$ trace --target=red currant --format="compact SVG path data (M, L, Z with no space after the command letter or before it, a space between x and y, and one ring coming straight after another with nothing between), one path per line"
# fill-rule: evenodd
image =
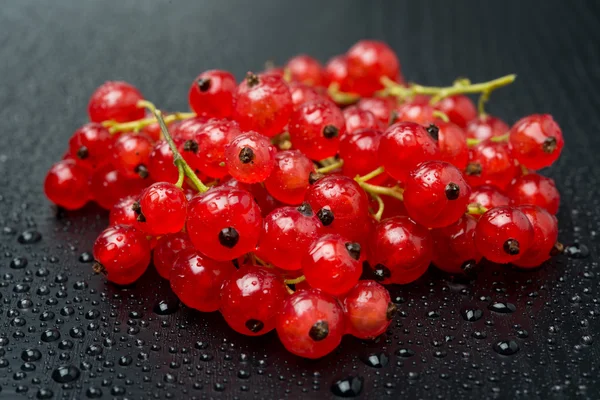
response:
M329 60L325 66L323 74L324 74L324 80L327 86L331 85L333 83L337 83L342 91L348 91L348 68L347 59L346 55L339 55L333 57Z
M298 109L302 104L313 101L317 100L321 100L325 98L322 94L318 92L315 88L304 84L299 82L292 82L288 84L291 95L294 110Z
M281 206L281 203L272 196L269 193L262 184L245 184L238 181L232 178L222 184L225 186L228 186L248 191L253 197L255 201L259 206L261 211L261 215L264 217L277 208Z
M194 81L190 87L188 94L188 98L191 109L197 114L208 117L221 118L226 118L231 116L233 111L233 94L236 89L236 83L235 78L231 73L221 70L208 70L199 75Z
M153 180L157 181L172 182L176 182L179 176L178 169L174 164L174 159L173 154L168 144L165 140L160 140L154 144L152 151L149 156L148 165L148 171ZM175 138L175 144L180 144L182 143Z
M109 213L109 226L120 225L135 225L137 221L138 214L134 210L136 206L138 199L132 196L122 197L117 203L114 204Z
M91 199L90 186L90 178L86 169L78 165L73 159L68 160L63 160L53 165L47 173L44 183L44 191L48 199L59 206L69 210L74 210L82 207Z
M149 174L147 169L149 158L153 148L152 140L147 136L143 134L126 133L118 137L114 144L113 161L118 171L126 177L132 178L139 177L146 179Z
M456 274L469 273L481 259L481 255L478 252L475 246L474 236L477 220L472 216L464 213L459 220L448 226L431 230L431 234L433 239L433 264L440 269L451 274Z
M108 81L98 87L91 97L88 106L88 114L92 122L100 122L108 120L113 120L117 122L126 122L144 118L145 110L137 106L138 102L143 99L142 94L133 86L125 82L119 81Z
M156 182L142 192L138 205L135 210L138 214L136 227L151 236L160 236L165 234L174 233L181 231L185 224L187 212L187 200L183 191L178 187L171 183L165 182Z
M372 113L368 111L358 108L358 106L351 106L343 109L343 115L345 119L345 130L347 135L353 134L358 131L366 129L379 129L382 125Z
M342 171L344 175L353 178L359 175L364 175L378 168L379 167L378 150L382 132L374 129L367 129L356 132L351 135L345 135L341 138L339 152L340 158L344 160ZM369 183L376 184L381 184L388 178L387 174L381 174L369 180Z
M501 206L508 206L510 203L510 198L503 192L499 189L494 186L490 185L482 185L482 186L473 187L469 200L470 203L476 203L482 206L487 209L490 209ZM478 215L473 216L477 219L481 216Z
M509 126L503 121L495 117L488 115L484 116L479 116L469 122L466 127L466 133L468 138L473 138L481 140L487 140L493 137L501 136L508 132Z
M371 40L363 40L356 43L347 53L348 73L353 81L353 92L365 97L371 95L376 91L383 88L380 78L385 77L395 80L399 79L401 82L399 61L393 50L383 42Z
M172 125L170 132L174 139L181 139L182 142L193 139L196 135L204 126L209 120L207 117L202 116L198 116L193 118L187 119L180 122Z
M188 234L184 232L176 232L178 233L166 234L158 239L153 251L153 263L160 276L168 280L170 276L171 271L174 267L175 261L180 253L188 249L193 250L193 245L190 240Z
M523 254L519 259L513 262L517 266L525 268L533 268L537 267L550 258L553 249L558 237L558 227L556 217L543 208L533 205L522 205L517 208L526 215L533 227L534 233L532 244Z
M97 168L100 164L104 162L111 152L112 140L111 136L108 130L99 123L88 123L77 130L69 140L69 151L74 157L77 163L88 168Z
M387 127L390 123L390 116L397 105L396 99L389 97L375 97L373 98L361 98L357 104L357 107L360 109L371 112L379 121L382 127Z
M464 131L454 123L447 123L442 121L428 128L427 129L431 136L437 134L438 140L438 144L440 151L440 160L445 161L452 164L461 170L465 169L468 163L469 157L469 149L467 145L466 138ZM437 126L437 132L434 130Z
M391 302L390 295L386 288L374 281L367 280L361 281L347 293L343 300L343 305L345 313L345 320L348 333L360 339L373 339L384 333L392 321L394 316L397 311L397 306Z
M148 180L143 179L139 177L131 178L126 177L109 164L105 165L94 171L91 177L91 194L94 201L104 209L110 209L121 199L127 196L137 195L149 184Z
M300 205L304 199L305 194L309 186L309 176L315 169L313 164L302 152L295 150L289 151L281 151L275 155L275 166L270 176L265 181L265 186L269 193L276 199L284 203L292 205Z
M225 148L231 141L241 133L239 126L235 121L221 120L214 119L201 126L191 140L185 142L183 150L187 147L189 150L182 152L189 154L184 154L184 158L188 159L191 166L198 169L203 173L214 178L222 178L227 175L228 171L226 167L222 164L225 160Z
M545 209L550 213L554 215L558 212L560 201L560 196L553 179L534 173L530 173L516 178L507 189L507 195L511 200L511 205L525 205L527 204L536 205Z
M319 62L312 57L305 54L301 54L294 57L289 60L285 67L291 75L293 81L301 82L307 85L314 86L321 86L323 82L323 68Z
M225 150L225 161L227 170L232 177L237 180L244 183L254 183L263 182L271 173L274 167L275 161L275 155L277 151L268 138L255 132L245 132L234 138L227 146Z
M498 142L485 142L471 148L469 155L469 162L466 168L465 173L468 183L472 186L478 186L486 184L491 184L503 190L512 181L518 172L518 168L507 144Z
M519 163L530 169L536 170L549 166L557 160L561 152L564 145L564 141L561 129L551 116L547 114L534 114L520 120L511 128L510 133L509 142L514 156Z
M397 121L409 122L413 122L423 126L427 126L434 123L438 123L439 119L433 115L435 108L428 103L421 104L417 103L410 102L399 105L395 110L395 116Z
M447 115L451 122L462 128L465 128L469 122L477 117L477 110L473 102L465 95L453 95L455 96L446 97L436 104L436 108Z

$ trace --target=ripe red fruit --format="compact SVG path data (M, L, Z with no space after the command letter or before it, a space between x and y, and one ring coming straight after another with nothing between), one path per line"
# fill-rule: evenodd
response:
M94 259L102 266L108 280L119 285L126 285L135 282L145 271L149 264L151 256L149 242L146 238L145 234L131 226L123 225L116 225L108 228L101 233L94 243L93 250Z
M380 166L378 155L379 146L382 132L374 129L367 129L356 132L350 136L348 134L341 138L339 152L339 156L344 162L342 169L343 174L351 178L355 178L358 175L362 176L376 169ZM388 174L380 174L367 182L374 184L381 184L388 178Z
M480 254L492 262L501 263L509 263L518 260L530 247L533 242L534 236L534 231L532 226L526 215L522 211L512 207L503 206L489 210L481 216L476 227L475 236L475 241L476 247Z
M553 179L534 173L530 173L516 178L507 189L507 195L510 197L512 205L525 205L527 204L536 205L545 209L553 215L558 212L560 201L560 196Z
M221 289L225 281L229 279L237 270L231 262L221 262L215 261L201 254L190 248L186 248L181 250L169 266L170 271L169 278L171 287L173 291L182 302L189 307L204 312L212 312L219 310L221 299Z
M397 121L408 122L413 122L425 126L435 123L437 124L440 120L432 114L436 109L428 103L417 103L410 102L399 105L395 110L395 116Z
M360 109L371 112L379 121L382 127L387 127L390 123L390 116L392 112L397 106L397 102L395 98L387 97L375 97L371 98L361 98L357 104L357 107Z
M230 327L242 334L252 336L263 335L275 328L276 318L288 293L283 280L277 275L263 267L251 266L244 266L232 274L221 289L221 313Z
M301 82L307 85L314 86L321 86L323 82L323 68L319 62L312 57L305 54L300 54L290 59L287 63L285 68L290 72L293 81Z
M517 174L518 168L507 144L498 142L485 142L471 148L469 155L469 162L465 170L467 182L472 186L478 186L486 184L491 184L503 190L510 183Z
M472 138L484 140L503 135L508 132L509 126L503 121L495 117L488 115L484 116L479 116L470 121L467 125L465 130L468 138Z
M179 174L177 168L174 164L174 159L173 154L168 144L165 140L160 140L154 144L152 151L149 156L148 164L147 166L149 174L153 180L158 181L170 182L172 183L177 182ZM182 143L177 138L175 140L176 145Z
M508 206L510 203L510 198L503 192L495 186L487 185L481 185L473 188L469 199L469 203L475 203L479 204L485 208L490 209L501 206ZM479 215L473 216L477 219L479 219Z
M392 125L384 132L380 142L379 151L379 158L387 173L397 180L401 181L405 181L408 176L409 172L422 162L439 158L439 149L437 143L421 125L410 122L401 122Z
M289 352L305 358L316 359L324 356L333 351L340 343L345 330L343 310L337 299L316 289L298 291L286 299L277 318L277 333L283 345Z
M327 234L313 241L304 255L302 259L302 269L309 285L315 289L319 289L331 295L338 296L347 292L357 284L362 272L362 267L361 248L360 244L348 240L337 234Z
M188 209L187 231L196 249L205 255L218 261L232 260L255 250L262 228L262 219L259 208L249 192L231 187L221 186L212 189L194 198L189 202Z
M118 171L126 177L131 178L140 177L146 179L149 174L147 169L149 158L153 148L152 140L147 136L143 134L126 133L118 137L114 144L113 151L113 162Z
M69 151L74 157L77 163L87 168L96 168L103 163L111 151L112 139L108 130L99 123L89 123L79 128L72 136L69 141Z
M469 122L477 117L477 110L473 102L466 95L453 95L455 96L450 96L443 99L435 105L436 108L446 114L451 122L462 128L465 128Z
M272 196L269 193L266 189L262 184L247 184L239 182L232 178L222 184L224 186L228 186L248 191L253 197L255 201L259 206L261 211L261 215L264 217L277 208L281 206L281 203Z
M203 173L214 178L222 178L227 175L228 171L226 167L221 163L225 162L225 148L231 141L241 133L239 125L234 121L213 119L204 124L196 132L192 138L184 143L182 148L184 156L192 168L198 169Z
M458 274L469 273L475 266L480 261L481 257L475 246L474 236L477 220L472 216L464 213L459 220L448 226L431 230L431 234L433 239L433 264L440 269L451 274Z
M236 89L236 83L235 78L231 73L221 70L208 70L199 75L194 81L190 87L188 94L188 99L190 107L196 114L212 118L226 118L231 116L233 111L233 94Z
M302 104L312 101L325 99L326 98L313 87L304 84L299 82L291 82L288 84L291 95L294 110L298 109Z
M314 160L322 160L336 155L339 147L339 138L345 134L345 122L343 114L335 104L327 100L322 100L303 104L292 114L288 128L291 140L295 148L301 151L308 157Z
M440 161L428 161L421 164L410 173L404 188L404 204L409 216L416 222L429 228L436 228L450 225L458 220L466 211L471 190L469 186L465 181L460 170L448 163Z
M322 225L307 202L298 207L282 207L274 210L264 218L264 224L257 254L262 258L281 269L286 270L299 270L301 266L301 258L311 244L319 235Z
M139 177L131 178L126 177L109 164L105 165L97 169L92 173L91 180L91 195L93 200L104 209L110 209L121 199L127 196L136 196L149 184L148 180L143 179Z
M353 92L365 97L370 96L376 91L384 87L380 81L383 76L394 80L398 79L402 81L400 73L400 65L397 57L393 50L383 42L371 40L363 40L358 42L348 50L347 54L348 72L349 77L353 80Z
M391 302L390 295L386 288L374 281L366 280L368 281L361 281L353 288L349 291L343 299L343 305L345 313L346 329L349 334L361 339L373 339L385 332L392 321L394 316L397 311L397 306Z
M277 151L268 138L255 132L245 132L234 138L225 148L225 161L227 170L232 177L237 180L244 183L254 183L263 182L271 173L274 167L275 161L275 155Z
M265 181L265 186L269 193L276 199L284 203L292 205L300 205L304 199L305 194L309 186L309 176L315 169L314 165L304 154L297 150L291 150L289 151L281 151L275 155L275 165L271 174Z
M537 170L551 165L559 156L564 145L564 141L561 129L550 114L534 114L521 119L511 128L510 132L509 143L513 154L519 163L530 169Z
M343 115L345 119L345 127L346 135L342 136L342 137L353 134L364 129L379 129L382 125L372 112L361 109L356 106L351 106L343 109Z
M179 232L165 235L159 238L154 248L153 255L153 263L160 276L168 280L170 276L171 271L174 267L175 262L179 254L185 250L189 249L193 250L193 245L190 240L188 234L184 232ZM195 289L194 293L198 294L198 289ZM217 294L217 303L218 301L218 292Z
M385 284L389 283L406 284L416 280L425 273L432 259L433 249L433 241L429 230L417 224L406 216L397 216L382 221L377 225L370 238L369 259L378 281Z
M90 178L86 169L80 166L72 159L60 161L54 164L47 173L44 183L44 191L48 199L59 206L69 210L73 210L81 208L89 201L91 196L90 189Z
M347 57L344 55L339 55L331 58L326 64L323 72L324 76L325 85L328 86L333 83L337 83L342 91L346 92L350 89L348 77L348 72Z
M469 157L469 149L466 142L466 137L464 131L454 123L447 123L442 121L426 129L430 134L437 135L438 139L438 144L440 151L440 160L445 161L452 164L461 170L465 169L468 163ZM437 132L434 131L437 126Z
M107 120L113 120L117 122L126 122L144 118L145 109L137 107L137 103L144 98L142 94L133 86L125 82L119 81L108 81L97 88L91 97L88 106L88 114L92 122L101 122Z
M196 134L200 131L209 120L207 117L200 116L184 120L173 125L169 130L171 134L174 139L179 139L183 142L194 138Z
M181 231L185 224L187 212L187 200L183 191L172 183L164 182L156 182L142 192L138 206L135 210L138 214L136 227L146 233L152 236L160 236L165 234L174 233Z
M268 137L272 137L282 132L289 121L293 108L292 99L288 86L282 78L274 75L255 75L249 72L247 76L238 87L235 95L233 117L239 124L243 131L256 131Z
M137 202L137 198L132 196L128 196L119 200L111 209L109 213L109 226L120 225L135 225L137 221L138 214L134 211L135 205Z
M522 255L519 259L513 262L517 266L525 268L534 268L539 266L545 261L549 259L558 237L558 227L556 217L543 208L533 205L524 205L516 207L526 215L533 227L534 233L532 244Z

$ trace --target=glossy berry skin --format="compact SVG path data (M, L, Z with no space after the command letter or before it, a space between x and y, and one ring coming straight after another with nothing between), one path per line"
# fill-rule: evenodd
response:
M397 310L397 306L392 302L388 290L377 282L370 280L361 281L348 292L344 297L342 302L345 312L346 332L360 339L373 339L384 333L390 325Z
M550 114L534 114L520 120L510 129L509 143L513 154L519 163L530 169L535 170L550 166L558 159L564 145L564 141L561 129Z
M307 282L311 287L322 290L326 293L336 296L344 294L357 284L362 272L361 246L357 243L353 243L337 234L326 234L315 240L309 247L302 259L302 268Z
M400 65L397 57L393 50L383 42L371 40L363 40L358 42L347 51L348 74L353 81L353 92L365 97L371 96L376 91L383 88L380 79L385 76L393 80L397 79L400 74Z
M68 159L57 162L53 165L48 172L45 178L44 185L44 191L48 199L59 206L69 210L73 210L81 208L89 201L91 196L90 189L90 178L86 169L80 166L73 159Z
M393 110L396 108L397 104L396 100L394 98L386 97L375 97L371 98L361 98L356 106L360 109L371 112L378 120L382 127L387 127L390 123L390 116Z
M268 138L255 132L245 132L234 138L225 148L225 161L228 173L235 179L244 183L254 183L263 182L271 173L275 164L275 155L277 151Z
M369 203L367 195L354 180L346 176L330 175L322 178L311 185L306 194L305 199L311 206L325 226L325 231L339 234L352 241L362 241L365 236L365 227L370 217L368 210Z
M433 257L433 240L428 229L417 224L408 217L404 216L396 216L382 221L376 226L374 231L371 235L369 261L377 276L377 280L384 284L393 283L406 284L414 281L425 273Z
M221 312L228 325L239 333L250 336L257 336L265 334L275 328L276 318L288 293L283 280L277 275L264 267L250 266L244 266L233 273L224 285L221 291Z
M404 186L404 204L409 216L416 222L428 228L437 228L450 225L458 220L466 211L471 191L470 187L464 179L461 172L451 164L440 161L429 161L421 164L411 172Z
M99 123L89 123L79 128L72 136L69 141L69 150L78 164L88 168L96 168L104 162L111 152L112 143L112 139L108 130Z
M543 208L533 205L524 205L516 207L526 215L533 227L534 233L532 244L519 259L513 262L514 265L524 268L534 268L539 266L551 257L551 253L557 241L558 235L558 226L556 217Z
M472 138L484 140L503 135L509 131L509 126L503 121L496 117L487 115L485 116L479 116L470 121L466 126L465 131L468 138Z
M177 253L175 259L169 266L169 277L171 288L180 300L188 307L204 312L213 312L219 309L221 301L221 289L223 285L237 270L231 262L223 262L215 261L205 256L190 248L186 248Z
M471 99L464 95L455 95L444 98L435 105L436 108L446 114L451 122L464 129L470 121L476 118L478 114L475 106Z
M301 259L313 241L317 239L322 229L322 225L310 207L306 204L299 207L282 207L274 210L264 218L264 223L258 250L258 255L270 263L284 270L299 270L301 266Z
M190 240L188 234L184 232L179 232L175 233L169 234L160 237L155 246L153 252L153 263L160 276L168 280L177 258L180 253L186 250L193 250L193 245Z
M288 351L298 356L311 359L320 358L332 352L339 344L345 331L345 325L343 308L335 298L317 289L311 289L298 291L286 299L277 319L276 329L281 342Z
M452 164L461 170L465 169L468 163L469 157L469 149L467 145L466 138L464 131L454 123L441 121L436 123L437 128L438 144L440 151L440 160L447 162ZM428 130L435 129L435 127L429 127Z
M151 255L149 242L146 238L145 234L131 226L125 225L116 225L108 228L101 233L94 243L93 250L94 259L103 266L106 277L109 281L119 285L126 285L135 282L146 270L150 262Z
M248 184L242 183L234 179L230 179L223 183L223 185L244 190L249 192L253 197L255 201L259 206L261 211L261 215L264 217L277 208L281 206L281 203L268 193L264 186L260 184Z
M108 81L97 88L91 97L88 106L88 113L91 122L102 122L108 120L113 120L117 122L126 122L144 118L145 112L144 108L137 107L138 101L143 100L142 94L133 86L125 82L119 81Z
M148 165L148 171L153 180L159 182L163 181L173 183L177 182L179 174L177 168L174 164L173 154L168 144L165 140L160 140L154 144L153 148L149 156ZM174 139L176 144L181 144L181 140Z
M475 236L475 241L476 247L480 254L487 259L493 262L500 263L509 263L517 260L531 247L534 237L534 230L527 216L521 211L516 208L506 206L502 206L489 210L481 216L476 227Z
M323 82L323 68L317 60L310 56L305 54L300 54L290 59L287 63L285 68L288 70L291 75L292 80L312 86L321 86Z
M91 180L91 194L94 201L103 208L109 210L121 199L127 196L137 196L149 184L148 180L139 177L131 178L126 177L109 164L105 165L97 169L92 173Z
M153 148L152 140L148 136L141 134L126 133L118 137L114 144L113 151L113 163L119 172L126 177L131 178L141 177L145 179L149 175L147 169L149 158Z
M374 114L368 111L358 108L358 106L351 106L343 109L343 114L345 121L345 128L346 134L344 136L353 134L358 131L366 129L377 129L381 128L381 124L377 119Z
M460 274L467 273L480 261L481 257L475 246L474 235L477 223L477 219L472 216L467 214L463 214L458 221L448 226L431 230L431 234L433 239L433 264L443 271L453 274Z
M193 139L198 132L201 131L204 126L209 120L207 117L201 116L196 117L192 118L173 124L169 131L174 139L179 139L183 142Z
M340 90L345 91L349 91L348 67L347 63L347 59L346 55L339 55L331 58L327 63L324 68L324 80L327 87L333 83L340 85Z
M378 156L387 173L397 180L402 181L406 180L410 171L414 169L420 163L425 161L434 160L439 158L439 149L437 143L421 125L411 122L399 122L391 126L384 131L380 143Z
M302 203L306 192L309 186L309 176L315 169L314 164L304 154L297 150L279 151L275 156L275 165L271 174L265 181L265 186L269 193L276 199L286 204L294 205L298 205Z
M417 103L410 102L399 105L395 110L397 121L409 122L413 122L424 126L428 126L434 123L438 123L439 119L433 115L435 108L428 103Z
M232 260L255 250L262 228L262 219L259 207L253 199L251 194L247 191L229 187L221 186L212 189L192 199L189 203L188 209L187 230L190 238L196 249L205 255L217 261L223 261Z
M185 224L187 212L187 200L183 191L172 183L164 182L157 182L148 187L141 195L139 202L139 211L138 223L136 227L149 235L158 236L181 231Z
M322 160L336 155L338 150L340 137L344 135L345 131L345 121L342 111L333 103L327 100L323 100L302 104L292 115L289 124L288 129L294 148L298 149L311 159L316 160Z
M306 85L302 83L298 82L290 82L288 85L291 94L293 106L294 110L298 109L302 104L312 101L325 99L325 97L320 93L314 87Z
M121 199L115 204L114 204L109 213L109 226L122 225L130 225L134 226L137 222L138 214L134 211L135 205L138 199L132 196L128 196Z
M226 166L222 166L221 163L225 162L225 148L231 141L241 133L239 125L234 121L213 119L204 124L191 139L197 144L198 151L188 152L187 157L184 153L184 158L189 157L190 161L188 161L192 167L213 178L221 178L227 175L228 171Z
M190 107L197 115L205 116L211 118L226 118L231 116L233 111L233 95L237 86L235 78L231 73L221 70L208 70L199 75L194 81L190 87L188 94L188 99Z
M233 117L239 124L243 131L255 131L268 137L272 137L282 132L289 121L293 108L292 99L288 86L282 78L274 75L255 75L250 73L238 87L235 95Z
M511 205L536 205L545 209L550 213L554 215L558 212L560 201L560 194L552 179L535 173L530 173L516 178L507 189L507 194L511 201Z
M469 162L465 170L465 176L468 183L472 186L477 186L489 184L493 185L501 189L505 189L507 185L511 182L518 172L518 168L507 144L499 142L484 142L470 149L469 156Z
M501 206L506 206L510 205L511 201L509 197L502 191L494 186L490 185L483 185L472 188L471 194L469 199L469 203L476 203L482 206L487 209L490 209ZM479 219L480 215L474 215L475 219Z
M381 138L382 132L374 129L367 129L356 132L351 135L346 135L340 140L339 156L344 162L342 169L343 174L353 179L358 175L362 176L378 168L380 164L378 157L379 144ZM373 184L381 184L388 178L387 174L382 174L367 181Z

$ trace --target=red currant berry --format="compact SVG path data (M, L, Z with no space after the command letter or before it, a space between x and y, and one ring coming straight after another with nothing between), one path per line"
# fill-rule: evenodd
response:
M484 116L479 116L469 122L466 127L466 133L468 138L473 138L481 140L487 140L493 137L501 136L508 132L509 126L503 121L495 117L488 115Z
M259 256L274 265L284 270L297 270L301 268L301 258L313 241L317 239L321 230L322 225L315 215L312 209L307 202L298 207L284 207L276 209L265 217L260 241L258 251Z
M235 121L221 120L213 119L202 126L196 133L191 140L185 142L182 149L184 156L192 168L198 169L203 173L214 178L221 178L227 175L228 171L226 167L222 164L225 160L225 148L231 141L241 133L239 126Z
M343 300L343 305L345 312L346 329L349 334L361 339L373 339L384 333L390 325L397 310L397 306L392 302L388 290L381 285L374 281L367 280L361 281L347 293Z
M301 82L307 85L314 86L321 86L323 82L323 68L319 62L312 57L305 54L301 54L290 59L287 63L285 68L290 72L293 81Z
M231 116L233 111L233 94L236 89L236 83L235 78L231 73L221 70L210 70L202 73L196 78L190 87L188 94L188 100L191 108L196 114L208 117L221 118L226 118Z
M433 258L433 264L440 269L451 274L457 274L470 273L481 258L475 246L474 236L477 220L471 215L464 214L457 222L448 226L431 230L434 245Z
M355 242L351 242L337 234L327 234L315 240L309 247L302 259L302 269L309 285L314 288L319 289L332 295L338 296L347 292L357 284L362 272L361 245Z
M503 192L499 189L494 186L490 185L484 185L473 188L469 200L470 203L476 203L482 206L487 209L491 209L497 207L504 206L508 206L510 203L510 198ZM477 220L481 215L474 215Z
M409 102L399 105L395 110L395 117L397 121L412 122L425 126L435 123L437 124L440 120L432 114L436 109L428 103L422 104Z
M554 215L558 212L560 201L560 196L553 179L534 173L530 173L516 178L507 189L507 195L511 200L511 205L525 205L527 204L536 205L545 209L550 213Z
M133 178L128 178L115 169L112 165L106 164L93 172L91 179L91 194L94 201L103 208L109 210L121 199L127 196L137 195L149 184L148 180L137 177Z
M89 201L91 196L90 189L90 178L86 169L80 166L73 160L62 160L51 167L46 176L44 183L44 191L48 199L59 206L69 210L73 210L81 208Z
M379 121L370 111L363 110L355 106L351 106L343 109L343 115L345 119L346 135L354 134L355 132L360 131L366 129L378 129L382 126Z
M227 170L232 177L237 180L244 183L254 183L263 182L271 173L274 167L275 161L275 155L277 151L268 138L255 132L245 132L233 139L227 146L225 150L225 161Z
M158 122L155 122L150 124L143 127L140 132L144 134L150 138L154 143L162 139L162 131ZM172 133L173 129L179 122L171 122L166 124L170 132ZM152 118L153 114L147 112L145 118ZM170 114L166 113L163 113L163 117L166 117Z
M359 175L364 175L378 168L379 167L378 150L382 132L374 129L367 129L356 132L351 135L345 135L341 138L339 152L340 158L344 160L342 171L344 175L353 178ZM376 184L381 184L388 178L387 174L381 174L369 180L369 183Z
M182 190L178 187L171 183L165 182L156 182L142 192L138 206L135 210L138 214L136 227L151 236L160 236L166 234L178 232L182 230L185 224L187 212L187 200Z
M411 122L400 122L389 127L383 134L380 143L378 156L387 173L397 180L401 181L405 181L408 176L409 172L422 162L439 158L439 149L437 143L429 134L425 128L418 124Z
M178 233L168 234L163 236L158 239L153 251L153 263L160 276L168 280L169 280L171 271L179 254L184 251L189 249L193 251L193 245L190 240L188 234L184 232L176 232Z
M322 160L336 155L339 147L339 139L345 132L345 122L343 114L335 104L327 100L323 100L303 104L292 114L288 129L294 147L301 151L308 157L314 160Z
M467 181L471 186L478 186L488 184L504 189L514 178L517 174L518 168L507 144L498 142L484 142L470 149L469 158L469 162L465 170Z
M152 140L147 136L143 134L126 133L118 137L114 144L113 161L118 171L126 177L132 178L139 177L146 179L149 174L147 169L149 158L153 148Z
M425 273L432 259L433 249L433 241L429 230L417 224L409 218L404 216L396 216L380 222L371 236L369 259L377 279L384 283L406 284L414 281Z
M400 72L399 60L393 50L383 42L371 40L363 40L356 43L347 53L348 73L353 81L353 92L365 97L370 96L376 91L384 87L380 81L383 76L392 79L398 79Z
M301 204L304 199L305 194L309 186L309 176L315 170L314 165L304 154L296 150L282 151L275 155L275 166L270 176L265 181L265 186L269 193L276 199L286 204L295 205Z
M204 126L209 120L207 117L200 116L191 118L172 125L170 132L174 139L179 139L183 142L193 139L196 135Z
M165 140L160 140L154 144L152 151L150 154L147 167L149 174L154 181L176 182L179 176L178 169L174 164L173 154L168 144ZM176 140L176 144L180 143Z
M191 240L197 250L209 257L218 261L232 260L255 250L262 228L262 219L259 208L249 192L231 187L221 186L212 189L192 199L189 204L188 211L187 230Z
M265 334L275 328L276 318L281 306L288 294L283 280L277 275L263 267L249 266L244 266L232 274L221 289L221 312L228 325L243 335L256 336Z
M490 261L498 263L509 263L518 260L529 248L533 242L534 234L533 228L527 217L522 211L512 207L503 206L489 210L481 216L476 227L475 236L475 244L480 254Z
M249 72L247 77L238 87L235 96L233 117L244 131L256 131L268 137L272 137L282 132L289 121L293 108L292 99L288 86L282 78L272 75L255 75Z
M468 163L469 157L469 149L467 145L466 138L464 131L454 123L448 123L441 121L443 122L437 122L436 125L430 125L427 129L430 134L438 137L438 144L440 151L440 160L445 161L452 164L461 170L465 169Z
M232 262L223 262L215 261L189 248L186 248L175 254L175 260L170 260L168 267L169 278L171 287L173 291L177 296L186 306L204 312L213 312L219 309L221 302L221 289L226 281L237 271ZM159 244L160 241L155 252L155 259Z
M562 150L564 143L562 132L559 126L549 114L535 114L521 119L511 128L510 133L509 142L514 156L519 163L530 169L536 170L549 166L557 160Z
M359 109L371 112L379 121L382 127L387 127L390 123L392 111L396 108L397 104L396 99L389 97L375 97L373 98L361 98L357 104L357 106Z
M281 207L281 203L272 196L269 193L262 184L245 184L238 181L234 179L230 179L222 184L223 186L227 186L236 188L248 191L253 197L255 201L259 206L263 217L267 215L274 210L279 207Z
M88 114L92 122L100 122L108 120L113 120L117 122L126 122L144 118L145 110L137 106L138 102L143 99L142 94L133 86L125 82L119 81L108 81L98 87L91 97L88 106Z
M513 262L517 266L525 268L534 268L539 266L544 262L549 259L558 237L558 227L556 217L543 208L533 205L524 205L516 207L526 215L533 227L534 233L532 244L523 254L519 259Z
M69 140L69 151L74 157L77 163L88 168L97 168L100 164L104 162L111 152L112 140L111 136L108 130L98 123L88 123L77 130Z
M326 98L313 87L297 82L292 82L288 84L291 95L294 110L298 109L302 104L313 101L325 99Z
M306 358L315 359L323 357L333 351L340 343L345 330L343 309L337 299L321 291L314 289L298 291L286 299L278 316L276 328L280 340L286 349L293 354Z
M116 203L114 204L109 213L109 226L122 225L135 225L137 221L138 214L133 210L136 208L137 198L132 196L128 196L121 199Z
M451 122L462 128L465 128L469 122L477 117L477 110L473 102L465 95L453 95L455 96L446 97L436 104L436 108L447 115Z
M440 161L429 161L421 164L411 172L405 184L404 191L404 204L409 216L416 222L429 228L436 228L450 225L458 220L466 211L471 191L470 187L465 181L460 170L448 163Z
M342 91L349 91L348 80L348 70L347 57L344 55L338 55L330 59L325 66L323 74L324 74L324 80L327 87L333 83L337 83Z
M131 226L123 225L116 225L108 228L102 232L96 240L93 247L93 254L96 261L101 267L109 281L119 285L126 285L135 282L146 270L150 262L151 255L149 242L146 238L145 234Z

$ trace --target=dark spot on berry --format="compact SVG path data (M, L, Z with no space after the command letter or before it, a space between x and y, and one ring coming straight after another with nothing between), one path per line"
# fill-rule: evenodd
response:
M246 78L246 82L249 88L250 87L251 88L259 84L260 82L258 76L251 72L248 72Z
M386 311L386 318L388 321L392 320L398 309L396 305L392 302L389 302Z
M251 332L256 333L260 332L264 327L264 323L258 320L254 319L250 319L246 321L245 325Z
M320 173L316 172L311 172L309 175L309 184L312 185L322 178L324 177L324 175Z
M327 226L334 222L334 215L332 211L330 209L326 208L322 208L317 212L317 216L324 226Z
M564 252L565 248L563 244L559 242L556 242L550 252L550 256L556 256L561 254Z
M548 154L552 153L556 150L557 146L557 141L555 137L549 137L544 140L544 141L542 145L543 151Z
M144 179L148 178L149 174L149 172L147 168L142 164L141 164L137 166L134 171L143 179Z
M469 163L466 168L465 173L470 176L474 175L478 176L480 175L482 171L482 167L480 163L474 162L476 163Z
M89 151L87 147L85 146L81 146L78 150L76 154L79 159L84 160L88 158L89 156Z
M313 215L313 211L312 208L308 202L305 202L298 206L297 209L302 215L309 217Z
M445 190L445 194L448 200L455 200L459 198L460 192L460 188L456 183L452 182L451 182L446 185Z
M232 263L236 269L239 269L240 267L239 263L237 259L233 259L235 260L232 260Z
M435 140L439 140L439 127L434 124L430 124L426 129L430 136Z
M331 139L337 137L339 133L339 129L336 127L332 125L326 125L323 129L323 136L327 139Z
M389 120L388 121L388 125L392 125L397 122L398 118L398 113L396 110L392 110L390 114Z
M136 220L139 222L146 222L146 220L145 216L141 213L137 216Z
M194 140L188 140L184 143L183 150L186 151L196 153L198 152L199 147L198 143Z
M201 92L205 92L209 90L211 86L211 82L210 78L201 78L197 80L197 83L198 87Z
M221 245L228 248L232 248L238 243L239 239L239 234L235 228L231 227L223 228L219 233L219 241Z
M506 253L510 255L518 255L520 251L520 247L518 241L514 239L509 239L504 243L503 248Z
M320 320L322 321L317 321L311 328L309 332L309 335L312 340L316 341L320 341L324 339L328 336L329 332L329 327L327 322Z
M360 244L355 242L354 243L350 242L344 244L349 254L353 259L358 260L359 260L360 256L361 248Z
M475 278L477 275L477 264L475 260L471 259L464 262L461 266L461 268L465 275L469 278Z
M252 163L254 161L255 155L253 151L250 147L243 147L240 151L239 156L239 160L244 164Z
M378 281L382 281L391 277L391 272L387 267L382 264L378 264L373 267L374 277L374 279Z

